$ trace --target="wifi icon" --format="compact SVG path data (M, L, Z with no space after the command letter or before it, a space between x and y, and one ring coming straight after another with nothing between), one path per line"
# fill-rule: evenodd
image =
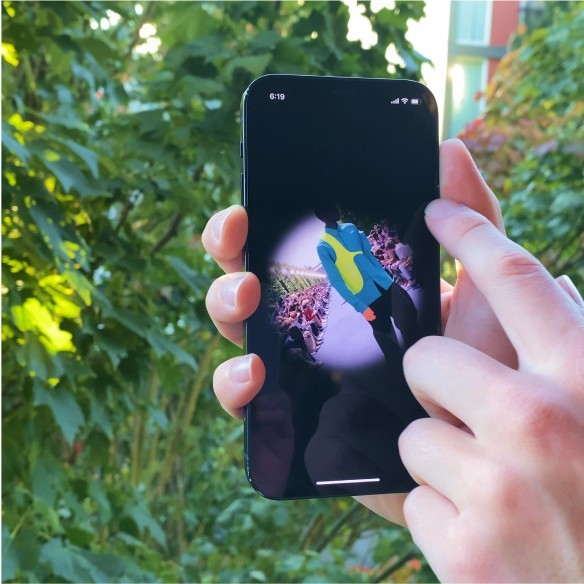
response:
M408 102L408 98L401 98L401 102L404 104L406 104Z

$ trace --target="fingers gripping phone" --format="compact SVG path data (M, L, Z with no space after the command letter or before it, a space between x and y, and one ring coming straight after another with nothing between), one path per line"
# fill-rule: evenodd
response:
M242 154L243 158L242 197L250 221L245 253L246 269L258 275L262 292L259 307L246 323L246 352L259 354L266 367L266 380L258 396L247 406L245 441L246 474L254 488L266 497L278 499L405 492L416 485L400 461L397 443L399 434L414 419L426 415L406 384L402 364L404 352L422 336L440 334L439 248L424 223L424 207L438 195L438 139L436 102L427 87L415 82L398 80L271 75L254 80L243 96Z

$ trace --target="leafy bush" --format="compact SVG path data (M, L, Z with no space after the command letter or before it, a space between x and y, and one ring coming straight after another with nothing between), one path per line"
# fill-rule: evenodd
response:
M430 578L426 566L412 561L413 548L406 531L389 526L349 499L276 503L259 498L246 483L242 468L242 426L222 413L210 389L213 367L238 352L220 339L205 312L204 293L219 270L201 249L200 232L212 212L239 199L238 113L241 94L252 78L267 72L386 76L385 47L393 41L406 64L396 74L416 79L421 61L404 37L408 20L422 17L423 3L403 2L375 14L365 5L361 15L376 29L380 42L367 51L346 39L349 9L338 2L176 2L3 2L3 321L3 581L376 581L399 569L400 578ZM373 529L378 534L371 544L376 562L364 567L346 551Z
M584 178L582 172L584 157L584 79L581 73L582 59L584 52L584 5L574 2L567 10L556 11L552 25L529 32L517 41L518 47L504 57L487 91L487 108L483 117L471 124L460 136L473 154L487 181L501 199L509 235L536 255L556 275L567 273L579 287L584 286Z

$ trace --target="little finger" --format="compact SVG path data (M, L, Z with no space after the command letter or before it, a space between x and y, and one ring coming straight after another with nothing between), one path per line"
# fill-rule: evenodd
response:
M213 385L215 393L223 409L235 418L242 419L245 407L259 392L265 380L265 368L261 359L256 354L250 354L233 358L219 365L215 371L213 378Z

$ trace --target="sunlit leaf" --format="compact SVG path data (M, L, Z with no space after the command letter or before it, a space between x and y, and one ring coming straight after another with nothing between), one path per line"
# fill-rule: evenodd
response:
M43 406L47 406L53 414L55 421L62 432L69 445L72 445L78 431L84 423L84 416L82 411L75 399L69 392L57 389L49 391L43 388L39 383L35 382L34 387L34 404L36 407Z
M34 332L39 335L39 339L43 344L52 354L61 351L75 351L75 347L72 343L72 336L70 332L62 330L47 307L42 305L37 298L30 297L21 305L13 306L11 312L15 323L21 332Z

